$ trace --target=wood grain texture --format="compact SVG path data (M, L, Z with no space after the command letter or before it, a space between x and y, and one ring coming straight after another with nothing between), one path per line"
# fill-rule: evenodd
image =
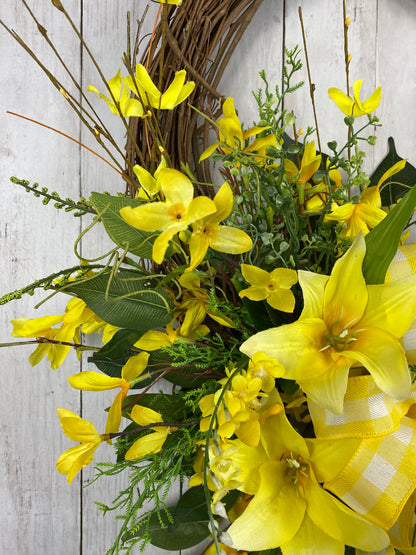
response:
M110 502L126 478L121 476L119 481L102 479L85 489L81 486L93 479L93 470L90 466L69 487L64 477L55 471L55 461L61 452L73 444L61 433L55 409L62 406L91 419L99 430L107 417L101 408L114 397L91 392L81 395L69 388L66 377L87 366L85 359L80 363L72 352L62 367L53 373L45 361L32 369L26 361L32 347L0 349L1 386L0 391L0 460L3 470L0 479L0 553L18 555L103 555L111 545L117 526L111 514L103 518L93 501ZM32 180L70 197L87 196L92 190L113 192L124 188L117 174L103 163L74 144L50 132L6 114L6 110L15 111L56 127L97 150L96 142L81 127L64 100L27 55L4 30L0 29L1 62L0 101L0 261L0 295L73 263L72 243L89 220L81 221L47 206L7 180L12 175ZM230 62L229 69L221 82L220 92L234 96L241 120L249 126L256 117L251 91L261 84L257 72L264 68L271 84L281 83L282 47L290 48L301 41L297 6L302 7L323 149L329 139L344 140L346 133L342 115L326 95L329 86L345 89L342 32L342 2L264 0ZM378 131L379 142L367 158L367 170L371 170L386 153L387 137L394 136L400 154L416 164L416 77L414 55L416 44L416 3L412 0L347 0L347 13L352 19L349 36L352 59L350 72L351 82L363 77L363 98L370 94L378 84L383 86L382 102L377 112L383 125ZM65 4L78 26L82 21L84 37L109 79L116 73L125 44L125 11L130 8L133 19L140 16L147 2L143 0L99 0L67 0ZM102 89L96 73L62 15L45 0L27 0L77 76L81 77L85 89L91 83ZM23 36L49 67L65 78L19 0L8 0L0 4L0 17ZM36 312L33 307L44 296L36 294L0 308L0 342L10 341L10 319L62 312L68 299L55 297ZM297 129L314 124L306 85L285 104L297 114ZM87 236L81 247L84 256L105 251L110 245L97 229ZM92 102L106 119L122 148L125 140L123 127L109 115L103 102L91 95ZM111 447L105 445L97 454L96 461L114 458ZM146 32L150 29L158 5L151 3ZM145 553L160 553L150 545Z

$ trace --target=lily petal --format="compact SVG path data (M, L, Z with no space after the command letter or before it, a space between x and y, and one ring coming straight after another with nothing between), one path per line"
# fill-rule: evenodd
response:
M261 480L259 488L256 494L241 516L228 528L228 533L232 539L233 549L251 551L260 551L274 548L291 540L300 528L305 512L306 504L303 498L297 495L295 489L285 477L286 466L284 462L278 461L269 461L260 467Z
M410 392L411 384L410 374L407 361L404 350L397 339L387 332L379 328L372 328L368 327L363 330L355 332L356 341L349 344L349 348L342 352L345 356L354 359L362 365L371 373L377 386L383 391L395 399L405 399Z

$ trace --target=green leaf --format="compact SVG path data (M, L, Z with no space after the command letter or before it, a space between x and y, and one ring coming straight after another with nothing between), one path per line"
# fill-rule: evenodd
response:
M150 537L150 543L155 546L170 551L174 551L189 548L199 543L209 536L209 530L208 526L209 518L202 486L189 489L179 500L176 508L170 507L169 509L173 516L173 523L170 522L166 514L162 512L153 514L149 520L149 526L147 530L145 523L139 527L133 535L127 533L123 539L125 541L142 535L148 530Z
M396 203L398 199L403 197L416 183L416 168L407 162L404 169L385 181L381 188L380 196L383 206L389 206ZM382 175L396 163L404 159L397 154L393 137L388 137L388 153L376 169L370 179L370 186L376 186Z
M143 334L144 332L140 330L120 329L114 335L109 342L104 345L101 349L93 354L93 357L97 356L99 358L107 358L115 360L120 359L125 353L130 350Z
M122 369L127 362L130 357L129 355L125 354L121 359L115 360L105 357L101 357L94 353L94 355L87 358L88 362L95 364L97 368L108 376L113 377L120 378Z
M131 253L143 258L151 259L153 243L158 234L157 232L147 232L136 229L125 222L120 215L120 209L127 206L136 207L139 205L137 201L128 197L111 196L102 193L92 192L91 199L96 209L99 214L109 236L118 246Z
M147 280L139 277L133 272L120 271L112 278L109 272L100 274L95 277L72 283L69 287L65 287L66 291L72 292L85 301L88 307L104 321L113 325L131 330L147 330L165 326L173 319L174 305L168 293L159 286L154 287L153 280Z
M413 213L416 203L416 187L413 187L405 196L369 234L365 237L366 243L366 253L363 264L363 273L366 280L367 284L379 284L384 283L385 276L389 265L397 250L400 240L403 231Z

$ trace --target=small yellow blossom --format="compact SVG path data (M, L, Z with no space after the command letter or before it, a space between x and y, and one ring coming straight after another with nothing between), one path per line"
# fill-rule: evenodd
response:
M267 357L264 353L259 352L254 354L249 363L247 374L248 378L261 378L261 390L268 393L274 389L275 385L275 378L282 377L284 374L284 367L274 358Z
M160 170L167 168L167 163L166 159L163 155L161 161L153 175L144 168L138 165L133 166L133 170L141 186L139 190L136 195L136 198L147 199L154 197L160 190Z
M13 325L12 336L17 337L45 337L45 343L40 343L35 350L29 357L29 361L32 366L38 364L47 354L53 370L61 366L70 349L70 345L62 345L53 342L73 343L80 343L80 331L87 334L102 330L104 330L103 340L109 341L117 329L107 324L91 311L81 299L73 297L68 303L64 314L31 319L21 318L10 321ZM60 328L51 327L61 322Z
M145 378L142 375L147 366L149 354L144 351L139 354L130 358L123 367L121 373L121 378L115 378L92 371L85 371L71 376L67 379L72 387L79 390L92 391L102 391L111 389L120 388L121 390L117 395L114 400L109 411L105 430L105 434L118 432L121 420L122 412L122 404L127 395L130 388L141 379Z
M192 271L202 262L209 247L217 251L229 254L240 254L249 251L252 246L252 240L243 230L228 226L223 226L219 225L221 221L225 220L231 212L233 205L233 197L231 188L226 181L219 190L213 200L216 207L216 212L208 216L193 223L193 230L189 245L191 260L190 265L186 271Z
M92 462L95 451L102 441L108 438L104 435L98 433L92 423L87 420L81 418L69 410L58 408L57 411L64 433L72 440L80 443L80 445L71 448L64 452L58 459L56 465L59 472L66 475L69 485L77 473L84 467Z
M154 454L160 451L169 434L177 429L175 427L163 426L156 426L150 430L153 430L151 434L144 435L135 442L126 453L125 458L127 460L141 459L148 455ZM141 426L147 426L151 424L163 422L162 416L157 412L149 408L137 405L135 405L132 410L131 415L132 420Z
M134 98L131 98L128 88L123 85L123 80L119 69L117 73L108 83L108 88L111 94L110 98L107 97L99 92L97 88L91 85L88 88L88 90L97 94L106 102L113 114L125 117L130 117L134 116L139 117L144 117L145 113L141 102Z
M297 283L297 276L296 271L284 268L276 268L270 273L258 267L246 264L241 264L241 271L244 278L251 285L249 288L242 290L239 294L241 298L246 297L251 300L256 301L266 300L268 304L277 310L283 311L288 313L293 312L295 305L295 297L290 288Z
M201 285L201 281L199 277L193 273L184 273L178 280L183 290L182 301L174 312L177 319L181 324L180 331L182 337L198 339L196 333L200 330L206 332L202 334L204 335L210 331L206 326L201 326L207 315L224 327L234 328L235 326L230 318L211 309L208 306L210 298L208 294Z
M306 144L304 148L304 152L301 161L300 169L290 160L286 158L284 161L285 172L293 182L299 185L304 185L316 172L318 170L321 163L321 155L316 153L314 141Z
M382 221L387 214L381 207L381 203L380 190L384 182L404 168L407 160L400 160L382 175L376 186L372 186L365 189L362 193L360 202L356 204L350 203L346 203L340 206L335 205L332 211L325 215L324 221L336 221L345 225L340 233L341 237L349 237L353 239L358 235L360 231L365 235L372 229Z
M243 132L234 105L234 100L229 96L225 101L222 108L223 112L223 117L218 120L219 136L220 140L209 147L204 151L200 157L199 161L203 161L213 154L220 145L224 153L231 152L225 145L234 149L239 147L246 152L250 152L258 154L254 159L262 162L268 146L276 146L277 141L275 135L271 134L261 138L256 138L251 144L244 148L244 141L250 137L258 134L265 130L270 128L270 126L261 127L255 126Z
M342 90L335 88L330 88L328 91L329 96L346 116L352 116L356 117L371 113L378 107L381 97L382 88L378 87L366 101L361 102L360 97L360 92L362 84L362 79L355 81L353 85L353 97L347 96Z
M195 84L192 80L185 83L186 75L186 70L177 71L172 82L164 93L162 94L153 82L144 66L140 63L136 65L135 77L128 76L124 78L124 83L129 87L132 92L140 98L142 103L146 106L150 106L155 109L170 110L174 108L182 102L191 94L195 87Z
M249 376L244 372L234 377L232 381L231 388L225 392L216 416L217 423L215 429L219 436L223 441L230 438L235 434L238 438L246 444L254 446L257 445L260 438L260 425L258 415L255 410L260 404L259 398L266 394L260 392L262 382L261 378ZM200 400L199 405L202 413L202 417L200 426L202 431L207 431L211 420L211 417L222 393L222 388L214 394L207 395ZM225 383L229 378L226 378L219 383ZM227 369L227 376L231 375L231 371Z
M144 231L161 231L154 243L152 255L154 261L160 264L163 260L170 241L177 233L186 229L190 224L215 212L216 206L212 200L204 196L193 198L194 190L192 183L184 174L174 169L161 169L160 174L160 187L165 199L164 201L151 202L135 207L125 207L120 210L121 217L130 225Z

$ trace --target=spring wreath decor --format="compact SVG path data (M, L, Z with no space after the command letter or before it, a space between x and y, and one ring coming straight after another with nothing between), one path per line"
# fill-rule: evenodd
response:
M267 552L287 555L356 552L413 553L416 494L416 391L413 381L416 359L416 244L405 243L416 200L416 169L398 156L391 139L389 153L370 177L365 171L361 144L374 145L372 130L380 124L374 113L381 100L381 86L363 100L360 78L345 92L331 87L328 101L337 104L346 126L346 144L328 141L328 152L321 151L318 128L296 129L296 116L283 108L283 99L297 90L296 73L301 67L299 47L285 53L283 86L271 88L263 71L264 88L254 93L259 119L248 130L240 123L233 98L216 93L215 72L193 66L185 55L182 67L172 57L179 48L175 34L198 2L161 1L160 19L142 61L136 62L136 47L124 56L125 67L107 82L89 86L90 94L98 94L115 118L122 118L129 133L124 168L118 166L127 184L126 193L95 193L76 202L21 179L10 178L47 202L88 220L107 234L115 245L111 252L60 271L1 298L2 305L40 287L70 297L64 314L12 320L12 336L31 340L37 346L28 359L32 367L47 355L52 369L59 368L70 349L91 350L90 368L69 378L71 388L92 392L115 390L104 431L63 407L56 410L63 431L74 444L58 458L57 469L70 483L82 468L93 463L95 451L110 443L117 454L111 463L97 465L97 477L128 473L130 482L113 503L123 511L119 535L109 553L131 552L134 546L148 543L171 551L189 548L211 536L207 553ZM226 2L229 16L246 25L261 2ZM103 145L113 138L85 108L78 113ZM166 495L178 480L187 488L174 507L166 505ZM103 333L101 348L81 344L81 334ZM215 184L206 181L210 158L220 167L221 180ZM77 111L77 100L57 80L54 84ZM157 383L162 379L171 384L171 393L160 393ZM205 9L218 10L218 2L203 2ZM69 18L60 0L54 0L55 7ZM207 52L216 45L205 35ZM191 121L186 136L179 126ZM351 58L346 55L347 79ZM215 116L214 99L221 108Z

